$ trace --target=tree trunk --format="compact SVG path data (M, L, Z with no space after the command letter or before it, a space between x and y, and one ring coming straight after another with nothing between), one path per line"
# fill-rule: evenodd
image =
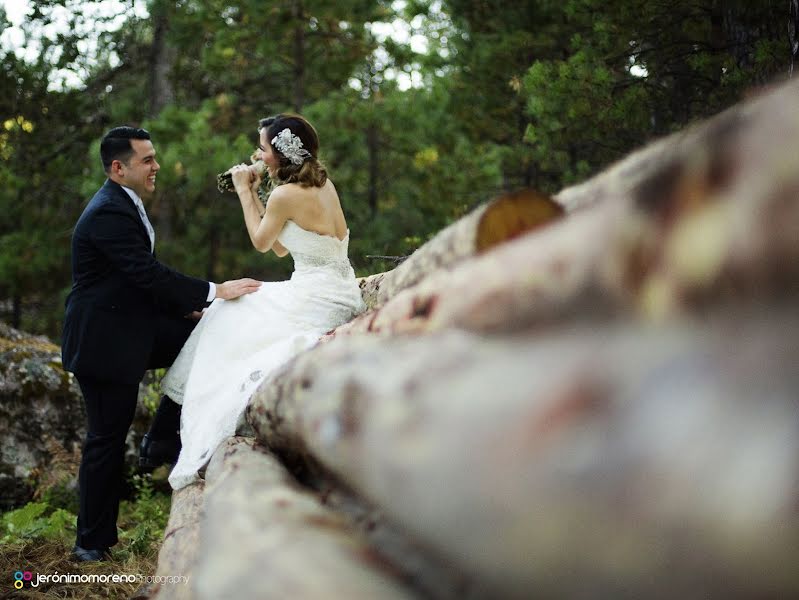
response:
M170 16L168 3L159 0L152 5L153 40L151 47L149 82L150 95L148 112L150 118L156 118L164 107L175 101L175 95L170 76L175 57L175 50L168 45L168 37ZM166 195L156 192L156 199L152 207L156 217L158 240L169 240L172 236L172 220L171 207Z
M295 24L294 31L294 62L293 66L294 88L294 112L301 113L304 107L305 95L305 29L304 8L302 0L295 0L292 9Z
M364 278L359 282L365 302L371 308L382 305L402 290L414 284L437 269L453 266L464 259L478 254L535 228L551 222L563 215L563 210L557 203L531 190L506 194L482 206L438 233L434 238L415 251L406 261L391 271Z
M174 50L167 43L170 22L169 8L166 2L158 1L152 5L153 39L151 47L149 116L154 119L168 103L172 103L175 98L174 89L169 77L172 69L175 56Z
M218 257L219 255L220 239L220 234L218 226L216 224L212 224L209 229L208 234L208 261L206 269L206 277L208 281L216 281Z
M368 171L369 175L368 194L368 203L371 217L375 217L377 213L379 172L379 132L377 126L374 122L370 122L367 128L366 136L368 155Z
M586 326L526 339L489 339L460 332L409 338L354 337L338 339L305 353L257 391L246 414L258 437L290 463L317 465L381 510L383 514L424 546L487 586L493 597L669 597L690 595L751 597L766 588L786 597L799 592L799 577L794 567L799 546L799 425L796 400L799 395L799 321L792 306L782 311L732 313L721 318L645 330L633 325Z
M11 326L16 329L19 329L21 326L22 308L22 301L21 297L19 293L15 292L12 297L12 313Z
M788 26L790 58L789 77L792 77L795 63L799 54L799 0L790 0L790 5Z
M197 549L198 561L193 573L193 597L215 599L228 597L273 599L300 598L308 599L349 598L411 598L413 594L397 582L392 568L384 564L357 533L347 519L323 506L313 494L302 489L273 456L254 446L252 440L234 437L216 451L207 469L202 528Z

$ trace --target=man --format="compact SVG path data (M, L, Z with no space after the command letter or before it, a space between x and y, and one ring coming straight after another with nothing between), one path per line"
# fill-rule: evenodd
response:
M261 283L248 278L216 284L185 276L156 261L154 253L154 232L141 201L153 193L159 167L148 131L120 126L109 131L101 141L100 154L108 179L90 201L75 226L72 239L72 289L66 301L62 349L63 367L75 374L84 397L88 424L79 475L80 504L74 557L80 561L103 560L118 539L116 524L123 479L125 440L135 412L139 384L146 370L171 365L208 301L218 298L229 300L257 290ZM180 407L164 396L150 430L142 444L140 462L147 467L174 461L180 446L178 436Z

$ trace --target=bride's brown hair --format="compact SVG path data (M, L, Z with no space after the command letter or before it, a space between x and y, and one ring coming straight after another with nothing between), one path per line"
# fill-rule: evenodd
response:
M307 120L299 115L290 113L284 113L259 120L259 131L266 128L266 136L276 156L279 157L280 163L274 178L276 184L291 183L296 183L303 187L322 187L327 182L327 171L323 164L318 160L319 140L317 132ZM274 146L271 142L278 134L287 128L301 140L303 147L310 155L299 165L293 163Z

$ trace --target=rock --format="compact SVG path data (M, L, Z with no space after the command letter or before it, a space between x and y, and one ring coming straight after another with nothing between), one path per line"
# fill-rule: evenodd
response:
M27 334L0 322L0 435L4 441L0 449L0 512L22 505L53 487L62 486L76 494L78 469L82 445L86 430L86 417L80 388L73 374L64 371L61 363L60 348L45 337ZM146 408L139 402L134 423L127 441L126 461L132 468L137 457L137 445L149 423Z
M81 443L85 433L85 417L80 390L73 375L64 371L61 363L60 348L44 337L32 336L0 323L0 433L4 441L0 450L0 510L7 510L30 501L38 488L59 483L67 483L76 476Z

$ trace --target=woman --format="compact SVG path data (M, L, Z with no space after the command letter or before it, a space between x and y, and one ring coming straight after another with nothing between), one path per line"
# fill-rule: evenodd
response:
M233 301L215 300L208 309L162 382L163 391L183 406L181 422L182 452L168 480L176 490L198 479L197 471L205 465L221 442L234 434L251 395L267 375L301 351L313 345L326 332L352 319L365 308L347 253L349 233L336 190L318 159L319 140L315 129L299 115L283 114L259 121L259 149L255 156L264 162L274 186L264 209L256 194L261 178L246 164L231 168L232 180L241 203L246 227L254 247L263 253L271 250L281 257L291 252L295 269L289 281L263 283L258 291Z

